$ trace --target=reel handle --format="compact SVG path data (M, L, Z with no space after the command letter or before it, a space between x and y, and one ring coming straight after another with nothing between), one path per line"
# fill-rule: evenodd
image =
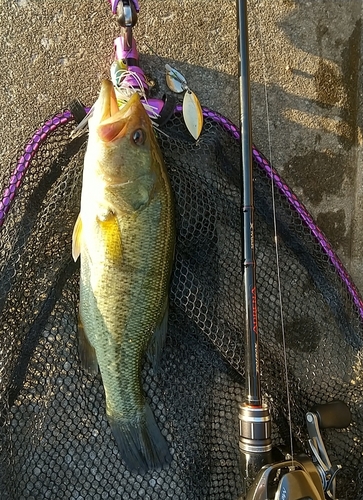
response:
M318 418L320 428L335 428L339 429L348 427L351 422L351 414L349 409L343 401L337 400L324 404L316 405L312 408L311 412L316 414Z

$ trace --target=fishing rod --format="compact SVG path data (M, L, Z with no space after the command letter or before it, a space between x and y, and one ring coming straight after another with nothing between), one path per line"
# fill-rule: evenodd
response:
M240 109L241 142L241 218L243 225L241 233L243 254L245 317L245 361L246 399L239 409L240 437L239 446L242 453L242 464L245 493L249 485L263 465L271 461L272 442L271 437L271 417L268 407L263 404L261 394L260 369L258 334L257 292L254 229L253 182L252 159L252 138L249 57L248 47L247 6L246 2L237 1L239 40L239 87Z
M349 409L342 401L336 401L323 405L318 405L306 413L306 421L312 458L304 454L300 454L294 457L293 452L272 449L271 430L271 416L268 406L263 402L261 392L258 323L257 291L254 228L252 140L248 29L247 14L247 0L237 0L239 72L240 123L241 131L241 218L243 224L242 233L245 311L245 352L246 390L245 401L239 406L239 447L241 454L241 469L243 481L243 490L241 500L298 500L311 499L315 500L336 499L336 474L342 469L340 465L332 465L322 439L320 428L345 428L350 424L351 416Z

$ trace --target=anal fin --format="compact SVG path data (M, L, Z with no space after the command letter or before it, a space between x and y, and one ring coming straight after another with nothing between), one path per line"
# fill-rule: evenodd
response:
M169 301L167 296L163 309L160 322L157 326L149 343L147 351L147 356L153 367L154 371L157 371L160 364L162 353L166 338L168 326L169 306Z
M78 322L78 332L79 350L79 354L82 366L86 371L92 375L96 375L98 371L98 364L95 350L89 341L86 335L82 322L79 317Z

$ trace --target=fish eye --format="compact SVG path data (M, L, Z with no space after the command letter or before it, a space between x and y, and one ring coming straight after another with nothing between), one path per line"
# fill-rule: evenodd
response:
M145 131L141 128L134 131L131 137L132 138L132 142L137 145L143 145L145 141L146 137Z

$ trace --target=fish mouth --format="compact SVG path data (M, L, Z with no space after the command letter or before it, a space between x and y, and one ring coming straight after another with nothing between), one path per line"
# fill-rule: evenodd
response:
M112 82L109 80L103 80L95 111L96 119L98 123L97 132L101 140L105 142L110 142L127 135L128 131L146 127L148 117L144 108L140 100L139 94L135 92L123 106L119 109L115 92Z
M101 85L101 89L99 95L97 103L99 119L99 123L101 123L105 120L116 114L119 110L117 101L113 85L110 80L103 80Z

